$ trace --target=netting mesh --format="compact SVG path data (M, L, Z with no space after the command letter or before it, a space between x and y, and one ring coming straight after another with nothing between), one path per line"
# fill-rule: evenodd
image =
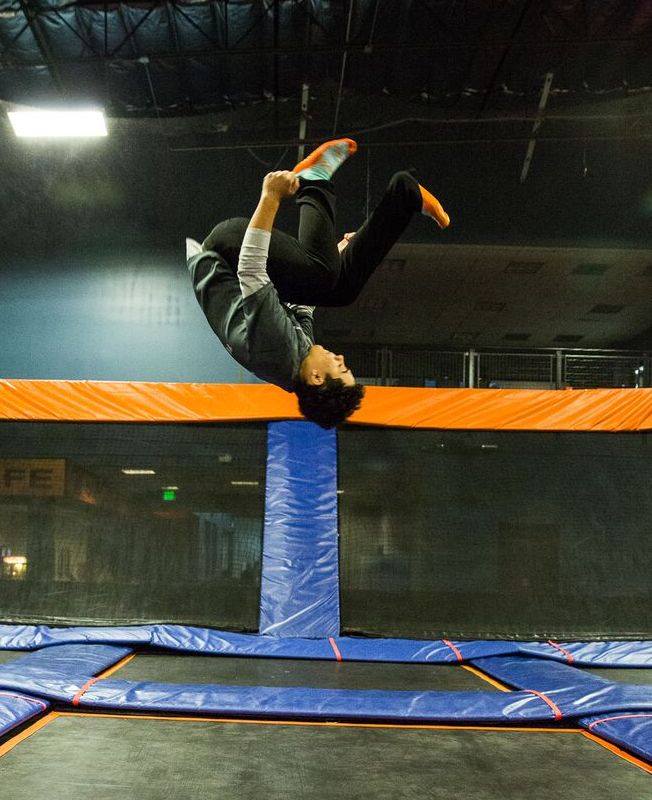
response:
M644 638L652 635L652 437L648 434L477 432L442 432L352 428L339 433L340 550L342 617L343 631L395 636L481 638Z
M266 426L167 425L6 422L0 423L0 620L30 622L121 624L161 621L255 630L258 624L265 482Z

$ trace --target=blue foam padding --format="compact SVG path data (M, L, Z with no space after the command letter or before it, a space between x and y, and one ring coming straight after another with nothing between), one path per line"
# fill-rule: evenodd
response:
M484 672L518 690L531 690L540 692L556 704L565 718L612 712L620 710L652 710L652 686L640 685L617 684L560 663L522 657L497 657L475 659L472 663Z
M32 652L5 665L0 665L0 681L3 672L7 671L12 673L21 672L29 675L34 671L41 673L53 673L74 678L87 679L95 676L112 666L131 653L131 649L110 646L78 644L80 645L59 645Z
M146 711L238 716L261 718L301 718L351 720L373 720L424 722L451 722L462 721L498 724L549 721L554 717L550 709L539 697L524 693L476 692L429 692L321 689L297 687L258 687L203 685L175 685L147 682L107 680L93 684L80 700L79 707Z
M59 628L42 625L23 625L19 626L11 625L0 625L0 649L13 650L34 650L62 644L95 644L136 645L148 646L151 642L153 626L101 627L84 626Z
M64 644L106 644L162 648L185 652L223 655L328 660L336 659L335 651L327 638L280 637L238 633L188 626L163 624L135 627L88 627L50 628L46 626L14 626L0 625L0 649L32 650ZM383 639L333 636L333 640L344 660L380 662L404 662L442 664L458 662L458 657L451 647L440 640ZM500 641L454 641L453 645L460 651L464 661L485 656L513 654L519 652L519 643Z
M12 691L60 702L71 702L77 693L87 684L89 680L131 653L131 649L99 645L61 645L30 653L21 658L0 666L0 691Z
M535 689L543 693L559 709L565 719L584 717L631 710L652 712L652 692L649 687L617 685L595 677L585 685L563 685L561 680L524 680L526 691L504 692L430 692L359 690L335 690L297 687L263 687L204 685L185 685L107 680L90 683L91 673L108 662L114 663L126 653L123 649L110 647L100 649L113 652L79 654L88 672L83 675L81 667L72 665L74 651L98 650L89 646L62 646L53 650L69 649L67 656L48 662L44 656L50 651L34 654L0 667L0 690L36 696L57 702L70 703L81 693L79 705L90 708L168 712L282 717L356 719L380 719L398 721L499 723L552 720L556 718L555 711L544 699L528 690ZM487 658L477 660L484 670L496 673L487 662L516 661L520 659ZM543 665L577 673L575 669L556 664Z
M441 640L380 639L348 637L336 637L335 641L344 661L406 662L439 664L458 663L459 659L455 651L459 651L463 661L486 656L515 654L519 652L518 643L499 641L452 641L449 645Z
M291 638L222 632L201 628L186 627L171 625L161 625L154 628L151 635L150 644L157 647L187 652L234 656L268 657L325 660L335 660L335 654L327 639L311 639Z
M293 687L242 687L207 685L181 685L105 680L90 682L93 677L131 652L129 648L84 644L80 645L58 645L34 652L0 667L0 691L30 695L68 704L81 693L81 705L88 707L192 713L282 717L356 719L380 719L397 721L498 723L551 720L557 718L554 705L566 720L634 712L638 714L652 712L652 687L614 683L559 663L520 656L491 656L474 659L473 663L485 672L517 689L507 693L483 692L438 692L334 690ZM152 626L157 629L159 646L169 647L171 642L166 626ZM441 654L426 649L418 655L419 661L440 658ZM270 638L278 644L305 645L297 640L278 640L273 637L249 637L258 641ZM343 637L339 642L345 647L352 642ZM175 633L179 626L171 626Z
M595 735L608 741L647 761L652 763L652 712L631 712L606 716L600 715L584 718L579 721L580 726L588 730Z
M70 702L73 698L90 679L116 663L131 652L130 649L99 645L61 645L30 653L21 658L0 666L0 690L17 692L57 701Z
M523 654L584 666L625 667L652 667L652 641L610 641L608 642L592 642L556 643L570 654L572 661L562 652L547 642L522 643L518 646Z
M10 692L0 691L0 738L24 723L48 710L50 704L40 699L30 697Z
M295 636L320 638L337 635L340 629L339 608L338 524L337 507L337 447L335 430L326 431L310 422L279 422L268 425L268 451L259 630L263 634L287 637Z
M294 637L280 637L220 632L206 629L168 625L159 625L153 630L150 642L152 646L188 652L209 653L226 655L324 660L334 660L338 657L328 639L314 639ZM458 657L452 648L440 640L378 639L337 636L331 639L344 661L388 662L446 664L458 662ZM510 642L497 642L470 641L452 643L460 652L465 661L478 657L502 654L508 655L518 652L518 645Z
M499 656L473 659L472 663L480 669L495 678L517 689L533 689L544 692L569 687L576 687L588 690L594 688L598 689L604 684L609 682L601 678L561 663L515 655L517 656Z

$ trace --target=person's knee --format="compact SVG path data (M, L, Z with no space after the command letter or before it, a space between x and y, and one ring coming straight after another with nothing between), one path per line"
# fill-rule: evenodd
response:
M421 204L419 185L416 177L412 171L402 170L394 173L389 182L389 188L391 192L401 194L410 199L410 201L414 201L415 208L420 208Z
M390 180L390 186L413 187L418 186L418 182L413 172L406 170L401 170L395 173L394 173Z
M202 243L202 250L207 251L212 250L220 252L239 245L249 224L249 219L244 217L235 217L223 221L217 224Z

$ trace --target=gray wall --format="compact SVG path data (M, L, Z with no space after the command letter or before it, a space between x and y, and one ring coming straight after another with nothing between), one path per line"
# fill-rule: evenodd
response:
M238 366L223 348L209 327L195 299L180 248L175 261L168 253L130 252L121 257L110 254L85 258L83 254L74 254L67 260L41 258L28 262L16 260L1 274L2 313L0 317L0 377L33 379L234 382L256 380Z

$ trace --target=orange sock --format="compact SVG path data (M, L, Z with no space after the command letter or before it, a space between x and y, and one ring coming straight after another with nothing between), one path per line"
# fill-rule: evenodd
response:
M448 227L450 223L449 215L446 213L438 199L422 186L419 184L423 204L421 213L434 219L441 229Z
M312 152L293 168L293 172L308 180L330 180L333 174L349 156L355 153L357 149L357 143L348 137L325 142Z

